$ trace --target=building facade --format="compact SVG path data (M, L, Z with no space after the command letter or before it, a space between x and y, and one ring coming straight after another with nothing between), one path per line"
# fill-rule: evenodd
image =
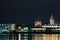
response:
M22 25L16 26L16 24L0 24L0 40L60 40L60 34L58 34L60 31L60 25L57 25L53 16L52 14L49 21L49 24L45 25L42 25L42 23L41 19L39 19L35 20L34 25L33 25L27 26L29 25L25 26L27 25ZM54 33L55 33L55 34L54 35Z

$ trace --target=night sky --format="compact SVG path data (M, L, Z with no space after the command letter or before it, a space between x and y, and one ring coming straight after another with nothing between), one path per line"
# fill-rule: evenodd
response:
M30 24L34 23L35 19L39 16L41 17L43 23L49 22L49 19L52 12L54 16L54 18L57 20L55 21L60 23L60 1L58 0L1 0L0 3L1 4L0 7L1 8L0 11L1 9L0 14L0 23L10 23L23 24Z

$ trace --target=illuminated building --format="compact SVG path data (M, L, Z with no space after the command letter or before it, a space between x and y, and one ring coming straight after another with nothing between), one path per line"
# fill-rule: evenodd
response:
M42 22L40 18L39 17L36 21L35 19L34 25L28 25L22 24L24 25L18 25L18 26L15 24L0 24L0 40L60 40L60 34L53 34L55 33L59 33L60 31L60 25L58 24L56 24L55 20L52 14L50 18L49 24L45 25L42 25Z
M34 27L38 27L42 26L42 23L40 18L39 16L37 20L36 18L34 25L36 26Z
M40 18L38 18L35 22L35 26L33 26L38 28L32 28L32 32L33 31L39 32L44 29L40 27L42 27L42 23ZM32 34L32 40L42 40L43 38L43 34Z
M11 33L9 32L13 32L15 29L15 24L0 24L0 40L16 40L16 34Z
M55 21L53 15L51 15L50 20L50 25L56 24L55 23Z
M23 32L21 35L21 40L31 40L31 34L28 33L30 31L30 30L29 26L25 26L25 25L21 28L21 32ZM27 32L27 33L23 33L26 32Z
M40 21L35 21L35 26L38 27L36 28L34 27L34 28L32 28L33 33L35 31L35 32L43 32L42 34L32 34L32 40L59 40L59 37L58 36L59 34L53 34L53 32L58 32L56 30L60 26L56 25L55 20L52 14L50 18L50 24L47 25L42 25L41 19ZM44 34L46 32L46 33L49 33L49 34ZM50 34L51 32L52 34ZM40 29L39 26L40 26ZM42 25L42 26L41 25ZM55 29L54 29L55 28ZM58 31L59 32L59 31Z
M15 31L16 24L10 24L10 31L13 31L11 32Z
M0 33L3 32L9 32L9 24L0 24Z
M44 40L58 40L58 34L46 34L45 38L46 36L46 39ZM53 16L54 15L51 15L50 20L50 24L47 25L50 26L51 26L54 30L54 26L53 28L52 26L56 25L55 20Z

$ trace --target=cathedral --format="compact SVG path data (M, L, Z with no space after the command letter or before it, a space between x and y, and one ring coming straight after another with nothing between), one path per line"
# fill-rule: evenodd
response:
M60 25L56 23L56 21L53 16L53 14L51 14L50 19L48 24L44 24L43 26L42 21L40 17L35 20L34 25L27 25L25 24L17 25L13 23L9 24L0 24L0 40L60 40L60 33L59 35L60 31Z
M60 34L55 34L51 33L53 34L33 34L34 36L33 35L32 40L60 40L59 37ZM41 27L52 28L58 28L58 25L57 25L53 16L52 14L50 18L49 24L42 25L42 23L41 19L36 21L35 22L35 27ZM53 26L54 27L52 27L52 26ZM37 28L37 30L38 30L38 29Z

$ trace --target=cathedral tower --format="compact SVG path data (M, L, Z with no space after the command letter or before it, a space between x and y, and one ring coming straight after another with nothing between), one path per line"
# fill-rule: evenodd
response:
M53 15L52 13L50 19L50 23L51 25L55 24L55 20L53 16Z
M35 28L37 26L38 27L42 25L42 23L40 17L38 17L35 21Z

